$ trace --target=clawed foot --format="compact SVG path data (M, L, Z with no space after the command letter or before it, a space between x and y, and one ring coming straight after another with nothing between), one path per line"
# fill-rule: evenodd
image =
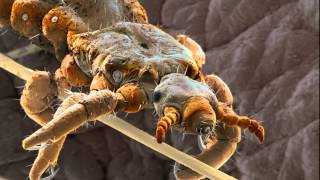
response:
M41 180L51 180L55 177L59 170L59 168L51 167L46 171L46 174L48 174L48 176L40 179Z
M198 146L201 151L205 150L206 148L207 150L207 145L210 140L210 138L214 137L215 136L214 132L214 128L212 124L210 124L203 122L205 123L201 123L200 125L197 129L199 135L198 136Z

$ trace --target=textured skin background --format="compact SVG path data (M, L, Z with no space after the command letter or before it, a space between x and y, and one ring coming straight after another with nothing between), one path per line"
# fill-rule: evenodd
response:
M260 146L254 138L246 132L236 154L222 170L243 180L283 180L287 179L300 180L319 180L319 49L319 15L319 0L173 0L144 0L143 3L148 10L151 21L165 29L173 35L184 33L190 36L201 44L207 55L207 62L205 69L207 73L216 73L230 86L235 98L235 105L237 112L251 116L262 121L266 129L266 142ZM170 173L173 162L167 159L111 129L97 124L95 128L79 134L70 136L63 149L59 162L60 170L56 180L160 180L173 179ZM19 105L18 99L23 82L0 69L0 179L24 180L36 153L23 151L20 145L22 139L39 127L25 116ZM33 69L54 71L58 66L52 55L42 52L17 60ZM150 110L134 115L130 115L125 119L153 135L156 119ZM5 52L27 44L27 41L11 32L0 31L0 51ZM174 132L168 142L183 150L188 150L195 145L192 137L186 137L183 141L180 134Z

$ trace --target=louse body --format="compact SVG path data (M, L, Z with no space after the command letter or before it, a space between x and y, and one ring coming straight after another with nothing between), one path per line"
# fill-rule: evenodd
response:
M264 129L257 121L244 116L237 115L232 108L233 98L228 86L219 78L214 75L204 75L201 70L205 62L205 56L200 46L190 38L184 35L180 35L174 38L153 25L149 24L145 11L136 0L82 1L61 1L17 0L15 1L0 1L0 7L6 6L12 8L11 17L11 24L14 29L28 37L38 36L42 39L40 45L52 50L61 61L61 66L53 76L45 72L37 72L26 85L21 98L21 104L28 116L43 127L28 137L23 142L23 149L39 149L39 154L28 176L33 180L38 180L47 169L55 166L61 149L68 134L73 132L86 122L91 121L100 116L120 111L132 113L140 111L145 108L154 108L160 117L155 130L155 137L159 144L165 141L166 134L169 128L179 129L182 133L191 133L199 136L199 142L203 152L195 157L216 168L220 167L232 156L240 139L240 128L247 129L256 136L262 142L264 138ZM90 89L90 94L74 93L65 99L56 112L51 106L52 101L57 97L66 96L65 90L72 87L84 87ZM202 179L202 176L176 163L174 170L177 179ZM7 14L0 14L2 26L8 24ZM107 11L102 12L101 7L105 7ZM37 11L38 6L43 9ZM78 5L74 7L69 4Z

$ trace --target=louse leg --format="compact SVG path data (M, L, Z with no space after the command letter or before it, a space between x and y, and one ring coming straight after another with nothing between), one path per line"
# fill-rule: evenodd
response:
M57 0L50 1L42 0L15 0L12 6L12 10L10 19L11 23L11 27L22 35L28 37L32 43L36 44L43 49L50 52L54 52L52 46L48 40L43 36L41 29L42 19L45 14L52 8L60 2Z
M21 97L21 104L28 116L32 119L37 123L42 126L48 123L53 117L54 111L52 107L52 103L58 94L57 89L58 88L54 82L54 81L47 72L35 72L30 80L26 84ZM58 150L64 142L60 141L56 143L39 149L39 154L37 158L34 163L29 175L31 180L38 180L41 176L43 172L47 169L49 165L53 165L52 162L56 162L55 153L56 155Z
M127 17L128 19L129 17L129 21L140 23L148 23L148 17L146 11L143 7L139 2L138 0L121 0L121 1L123 4L124 10Z
M200 154L194 157L214 168L218 169L224 165L232 156L236 152L237 145L240 141L241 132L239 127L231 126L224 126L218 123L215 129L215 139L211 141L207 149L203 150L204 151ZM188 168L185 167L179 163L175 163L174 168L174 174L177 180L194 180L203 179L204 177Z
M93 120L98 117L103 115L110 114L117 111L128 111L132 110L130 106L141 109L147 98L145 92L135 84L128 84L123 86L115 93L109 90L92 91L80 102L73 105L64 111L63 113L56 117L47 124L25 139L23 141L22 145L24 149L28 149L40 144L43 143L57 142L63 137L70 133L81 126L83 124L88 121ZM130 99L135 99L134 94L138 94L141 93L140 97L144 96L143 100L138 99L138 102L130 102Z
M220 103L216 110L217 115L218 119L224 123L225 124L231 126L237 126L243 129L247 129L257 137L261 144L262 143L264 142L264 134L265 134L263 126L256 120L250 118L246 116L240 116L235 113L231 108L222 103Z
M38 124L42 126L46 124L53 118L54 110L52 107L53 100L58 96L58 88L56 84L53 79L48 72L37 71L33 75L31 79L27 82L21 96L20 103L23 108L28 116Z
M217 98L219 102L225 103L227 106L232 108L233 104L233 97L231 92L228 86L221 78L216 75L212 74L213 75L208 75L205 77L205 81L208 86L214 91Z
M74 59L73 56L69 55L67 55L62 61L60 68L61 70L62 75L66 78L66 80L71 86L76 87L90 87L91 79L79 68Z
M17 31L24 36L28 37L32 37L41 34L41 27L42 19L47 12L52 8L58 4L53 1L35 0L15 0L12 7L12 11L10 21L11 19L11 25L13 29Z
M10 19L12 7L12 5L14 2L14 0L1 0L0 3L0 28L3 27L9 26L10 24Z
M49 144L42 146L39 151L38 155L30 171L29 176L30 180L39 180L44 173L49 167L53 168L56 166L59 155L66 138L66 136L63 136L59 141ZM74 94L68 97L60 106L57 110L54 116L55 117L56 117L65 111L66 109L80 101L82 101L85 96L84 94L78 93L74 93ZM48 179L50 179L50 177L53 177L55 173L51 171L51 174ZM44 179L46 178L41 178Z
M200 147L203 152L195 157L203 162L213 167L218 169L228 161L235 152L238 144L241 139L241 131L239 127L235 126L225 126L219 121L214 130L214 137L210 137L207 142L198 142ZM210 88L215 91L218 101L223 103L231 108L233 103L233 97L229 88L220 78L215 75L207 75L205 79ZM178 163L175 163L174 170L174 174L177 179L182 180L199 179L203 179L204 177L188 168L183 166ZM200 134L198 140L203 139ZM206 132L202 133L205 137ZM211 132L210 127L208 132ZM207 128L202 129L208 129Z
M247 129L246 128L258 138L261 144L264 140L264 128L258 122L258 121L251 119L245 116L240 116L235 113L232 108L233 98L230 90L226 84L219 77L215 75L210 75L205 78L206 79L206 83L214 90L217 97L220 103L219 104L215 110L217 114L218 119L224 123L231 126L235 125L243 129Z
M43 17L42 22L42 30L44 35L51 43L55 49L55 54L58 60L62 60L68 52L68 43L73 43L67 41L71 39L71 37L76 34L89 31L90 27L83 21L71 7L60 6L52 9Z
M189 37L185 35L181 35L181 34L176 36L176 40L181 44L188 48L192 53L193 58L197 63L199 68L201 69L204 64L205 64L206 58L205 54L202 49L200 45L195 41Z
M30 180L37 180L41 179L41 177L49 167L54 168L56 165L58 158L60 152L65 141L65 137L63 138L62 138L58 141L54 143L46 145L45 146L40 148L37 156L29 173L29 176ZM50 173L54 174L53 172ZM53 175L48 175L51 176Z

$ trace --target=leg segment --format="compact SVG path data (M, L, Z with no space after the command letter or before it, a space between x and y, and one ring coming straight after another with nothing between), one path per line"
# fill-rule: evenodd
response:
M204 64L205 64L206 58L205 54L202 49L200 45L192 39L189 37L185 35L177 35L176 39L177 39L178 42L188 48L192 53L193 58L197 63L199 68L201 69Z
M12 5L14 2L14 0L1 0L0 3L0 28L2 27L9 26L10 24L10 19L12 7Z
M232 107L233 103L233 97L231 92L228 86L222 79L217 76L213 74L205 77L205 81L210 88L214 91L217 98L219 102L225 103L228 107Z
M64 76L66 80L71 86L76 87L90 87L91 79L79 68L74 59L73 56L69 55L67 55L63 60L60 67L62 75Z
M29 117L42 126L48 123L53 117L54 111L52 107L52 103L58 94L57 87L53 79L51 78L49 73L45 72L39 72L34 73L31 80L29 80L26 84L21 97L20 102L21 105Z
M38 155L33 165L29 174L29 178L32 180L39 180L43 174L49 167L53 168L55 167L61 150L66 138L66 136L64 136L58 141L51 144L44 145L44 146L40 148ZM75 93L64 101L58 109L55 114L54 117L56 117L62 113L68 108L73 105L83 100L84 96L84 95L79 93Z
M259 139L260 143L263 143L264 139L264 130L263 126L261 126L259 122L253 119L251 119L245 116L240 116L235 113L231 108L226 106L225 104L221 103L217 108L216 110L218 119L224 123L225 124L231 126L237 126L243 129L247 129L252 133Z
M54 143L47 145L40 149L37 157L33 164L33 165L29 173L29 176L30 180L39 180L46 170L51 166L52 168L55 167L58 159L59 154L65 141L65 138L61 138L60 140Z
M117 93L114 93L109 90L93 91L88 95L80 102L73 105L67 109L62 113L56 117L46 125L25 139L22 144L24 149L28 149L42 143L48 142L50 143L59 141L63 137L70 133L81 126L81 125L87 121L93 120L98 117L104 115L109 114L115 111L121 111L132 108L128 107L131 105L136 106L136 102L127 101L133 98L131 94L135 94L134 92L128 93L131 91L136 91L144 94L144 91L140 90L135 84L128 85L122 87L126 89L120 88ZM139 107L142 107L143 103L142 101ZM147 99L145 95L145 97L141 99Z
M32 37L40 34L41 32L41 25L43 16L52 8L56 5L58 1L53 1L33 0L15 0L15 1L12 7L11 20L11 25L13 29L17 31L23 35L27 37Z
M237 145L240 141L241 132L239 127L231 126L224 126L220 124L215 129L216 137L214 141L210 142L209 147L200 154L196 156L196 158L214 168L218 169L224 165L232 156L236 152ZM204 177L188 168L185 167L180 164L176 163L174 167L174 174L176 179L180 180L203 179Z
M129 19L129 21L140 23L148 23L148 17L146 11L143 7L139 2L138 0L122 0L123 5L124 9L124 11L126 15Z

